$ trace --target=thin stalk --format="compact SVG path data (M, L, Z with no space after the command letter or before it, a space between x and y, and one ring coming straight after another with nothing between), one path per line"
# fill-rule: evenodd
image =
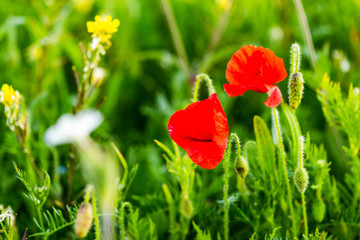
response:
M176 224L175 220L176 216L173 198L169 189L167 185L165 184L162 185L162 186L165 197L169 207L169 225L170 239L176 239L175 233L176 231Z
M238 137L235 133L231 133L229 138L228 147L227 153L225 158L224 159L224 238L225 240L229 240L229 207L228 198L229 178L229 165L231 154L231 149L232 141L235 140L237 145L237 152L240 157L240 141Z
M303 214L304 222L304 227L305 235L307 238L308 234L308 226L307 215L306 210L305 195L304 193L301 193L302 203Z
M100 229L99 218L98 218L96 202L95 190L92 190L92 204L94 217L95 231L95 239L98 240L100 239Z
M313 69L316 69L316 55L313 43L309 26L307 18L302 4L301 0L293 0L296 8L303 33L304 33L305 40L308 47L310 58Z
M304 222L304 229L305 235L307 238L308 234L308 225L306 209L305 195L304 192L301 192L302 206ZM303 158L304 146L304 138L301 136L299 139L299 144L298 161L298 168L300 169L304 168Z
M38 206L37 209L36 207L39 218L40 225L42 229L41 229L43 233L45 231L44 224L43 225L43 220L41 210Z
M292 237L295 237L295 218L293 206L291 190L288 175L287 173L285 155L283 142L282 140L280 128L279 121L275 108L273 108L274 118L279 140L280 153L282 160L283 173L286 180L287 193L289 206L290 206L290 210L292 225L292 231L294 236Z
M8 234L4 225L1 221L0 223L3 230L2 232L5 234L6 239L10 239L9 234Z
M161 0L161 3L168 23L171 34L175 47L177 53L179 57L180 67L183 69L187 76L190 76L190 69L188 59L184 45L181 36L178 26L173 13L172 9L170 5L169 0Z
M210 95L216 92L212 84L212 80L210 79L208 75L204 74L200 74L198 75L197 76L194 91L194 95L193 102L197 102L199 87L200 89L200 84L202 80L205 80L208 86L209 92Z
M228 199L228 195L229 175L229 161L231 153L231 141L230 139L228 147L227 154L224 160L224 238L225 240L229 240L229 214Z

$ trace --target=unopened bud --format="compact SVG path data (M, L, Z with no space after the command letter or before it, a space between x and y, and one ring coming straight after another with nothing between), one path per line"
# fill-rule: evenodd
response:
M75 234L81 238L85 238L87 235L92 225L93 215L93 209L91 204L89 203L83 203L80 207L77 214L75 224Z
M191 218L193 213L193 205L190 199L186 199L184 200L183 211L184 215L188 218Z
M295 184L298 189L301 193L304 193L308 185L309 180L309 176L305 168L299 168L299 167L295 170L294 177Z
M247 175L249 166L248 165L247 161L243 156L239 156L241 157L236 158L235 163L235 169L238 175L239 176L243 179L245 179L246 175Z
M313 204L313 215L314 219L319 223L322 222L325 216L326 208L326 206L322 199L316 199L314 203Z
M301 101L303 93L304 86L304 82L302 74L299 72L297 73L291 73L290 78L288 89L289 89L289 102L290 106L294 111L298 107Z

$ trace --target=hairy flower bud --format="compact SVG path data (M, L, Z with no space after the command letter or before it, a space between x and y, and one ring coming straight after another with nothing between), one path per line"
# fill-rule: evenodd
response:
M316 199L314 203L313 204L313 216L316 221L320 223L321 222L322 222L325 216L326 208L326 206L322 199Z
M89 203L83 203L80 207L77 214L75 224L75 231L76 235L82 238L86 237L92 225L93 215L93 209L91 204Z
M301 193L304 193L308 185L309 180L309 176L305 168L299 168L299 167L295 170L294 177L295 184L298 189Z
M291 73L290 78L288 89L289 89L289 101L290 107L294 110L296 110L300 103L302 98L304 86L304 81L301 73L299 72L297 73Z
M235 169L239 177L240 176L244 180L248 172L248 164L246 159L242 156L241 156L237 158L236 157L235 164Z

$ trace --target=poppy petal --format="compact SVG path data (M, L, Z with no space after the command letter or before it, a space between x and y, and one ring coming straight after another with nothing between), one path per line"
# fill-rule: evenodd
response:
M225 91L230 97L241 96L247 91L250 89L245 88L240 85L234 85L228 84L224 84L224 89Z
M269 96L265 102L264 102L266 106L270 108L274 108L278 106L281 103L282 99L282 95L280 89L275 85L265 85L268 89L269 90L268 92Z
M261 93L269 92L269 97L266 104L270 106L278 105L281 101L281 93L279 89L267 88L270 86L285 79L287 75L283 60L275 55L275 54L272 50L259 46L247 45L249 46L244 46L236 52L234 54L228 63L225 75L229 84L224 84L225 92L231 97L239 96L243 95L246 91L250 90Z
M192 161L196 164L207 169L211 169L217 166L221 161L224 155L225 150L227 146L228 136L228 124L227 119L220 102L216 94L212 94L208 99L198 102L190 104L186 109L175 112L171 117L168 124L169 133L171 138L181 147L186 151Z

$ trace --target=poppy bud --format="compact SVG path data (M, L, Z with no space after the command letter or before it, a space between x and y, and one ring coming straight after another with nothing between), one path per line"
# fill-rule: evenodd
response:
M290 107L294 110L296 110L300 103L302 98L304 86L304 81L301 73L299 72L297 73L291 73L290 77L289 86L288 85L289 91L289 101Z
M92 225L93 215L93 209L91 204L89 203L83 203L80 207L77 214L75 224L75 234L81 238L85 238L87 235Z
M185 199L184 202L183 209L183 213L187 218L191 218L193 213L193 205L191 201L189 200L191 199Z
M248 164L246 159L242 156L241 156L237 158L236 157L235 164L235 169L239 177L240 176L244 180L248 172Z
M321 222L323 221L325 214L326 210L326 206L322 199L316 199L314 203L313 204L313 216L316 221L320 223Z
M304 193L307 187L309 180L309 176L305 168L301 168L299 167L295 170L294 177L295 184L298 189L301 193Z

